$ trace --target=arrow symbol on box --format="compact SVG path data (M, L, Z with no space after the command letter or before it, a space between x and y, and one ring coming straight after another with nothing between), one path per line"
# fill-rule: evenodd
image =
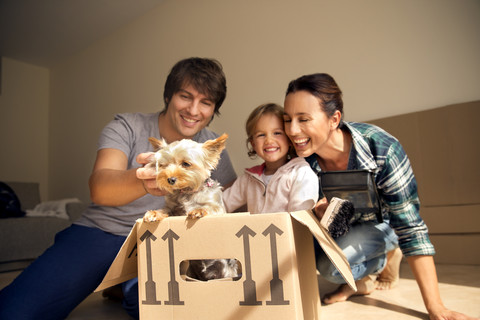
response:
M156 299L156 285L153 279L152 264L151 245L151 241L155 241L157 239L148 229L139 239L146 242L146 248L147 270L147 280L145 283L145 290L146 300L142 301L143 304L153 304L156 305L162 303Z
M175 275L175 268L174 249L173 240L178 240L179 236L173 231L170 228L162 237L163 241L168 240L169 255L170 275L170 280L168 284L168 288L169 300L164 302L167 305L184 305L184 301L181 301L179 297L179 284L176 280Z
M289 301L284 299L283 281L279 278L279 271L278 256L276 236L277 235L281 236L284 232L273 224L272 224L262 233L266 238L269 234L270 238L271 252L272 274L272 280L270 281L271 301L266 302L267 305L288 305Z
M251 266L250 249L249 236L253 237L257 234L247 226L245 224L236 235L238 238L243 237L244 250L245 266L246 279L243 284L244 290L244 301L239 302L240 305L260 305L263 303L257 300L256 293L256 285L252 278Z

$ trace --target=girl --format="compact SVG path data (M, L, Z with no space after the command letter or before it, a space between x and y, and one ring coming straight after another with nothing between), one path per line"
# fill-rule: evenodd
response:
M283 116L283 108L277 104L267 103L260 106L253 110L246 123L248 155L253 158L257 155L264 160L263 164L246 169L244 174L236 180L232 186L224 191L223 197L227 212L232 212L246 204L249 212L254 213L288 212L313 209L317 201L319 192L318 178L304 158L292 158L290 150L290 143L284 131Z

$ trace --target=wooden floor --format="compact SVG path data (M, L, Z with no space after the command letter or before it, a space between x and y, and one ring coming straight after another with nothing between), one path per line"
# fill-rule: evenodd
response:
M326 306L322 306L322 319L332 319L336 320L351 319L359 320L368 319L402 320L419 319L429 319L423 304L419 290L408 266L402 263L401 268L401 277L398 287L388 291L375 291L371 295L352 297L349 301ZM480 266L452 265L440 265L437 268L442 298L447 307L480 319ZM70 320L80 320L93 319L97 320L110 319L131 319L123 310L120 303L102 298L101 293L96 293L91 295L74 310L68 318ZM6 286L19 272L0 273L0 288ZM336 286L328 283L319 276L320 290L322 294L334 290Z

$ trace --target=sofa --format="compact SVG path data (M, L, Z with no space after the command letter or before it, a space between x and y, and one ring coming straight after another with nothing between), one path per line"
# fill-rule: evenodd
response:
M64 217L50 216L27 216L16 218L4 218L0 219L0 272L13 270L22 269L46 250L54 241L55 234L60 231L71 225L72 222L79 218L82 212L87 206L83 203L78 201L66 203L65 208L66 214ZM23 211L35 209L37 205L41 203L38 183L16 182L4 182L13 189L19 200Z

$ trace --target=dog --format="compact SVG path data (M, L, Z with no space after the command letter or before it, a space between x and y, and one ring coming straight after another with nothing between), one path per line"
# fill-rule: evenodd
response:
M241 272L238 261L235 259L207 259L203 260L189 260L189 267L187 270L186 275L191 278L196 279L202 281L206 281L214 279L232 278L234 280L238 280Z
M156 184L159 189L167 192L164 208L147 211L142 219L146 222L160 221L169 216L181 216L185 215L189 218L195 219L210 215L216 215L226 213L222 198L222 188L218 182L210 178L211 172L217 166L221 153L225 148L228 135L224 134L217 138L200 144L187 138L168 144L163 140L150 137L149 141L156 150L153 161L145 166L156 170ZM207 260L191 260L188 273L194 278L203 281L238 276L238 267L235 259L211 259Z

